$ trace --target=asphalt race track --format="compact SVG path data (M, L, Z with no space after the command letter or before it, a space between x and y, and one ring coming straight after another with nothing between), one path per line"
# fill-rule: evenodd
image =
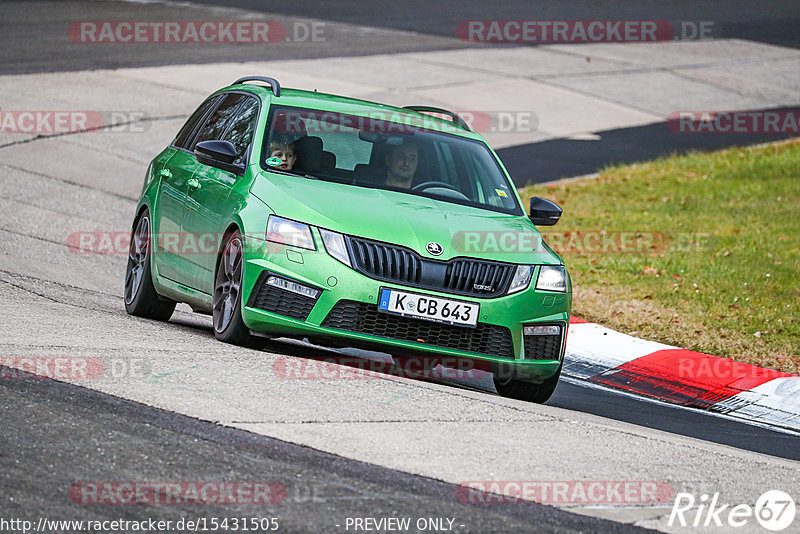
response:
M424 3L408 0L396 1L388 5L376 4L371 5L352 0L319 4L310 0L283 0L266 3L255 0L230 0L226 1L200 0L202 4L225 5L297 16L311 14L325 20L419 32L432 35L452 35L458 22L465 20L504 20L525 19L546 20L605 19L634 20L714 20L719 27L719 36L726 38L739 38L795 47L800 46L800 37L796 29L800 21L796 6L779 0L761 1L756 8L753 3L743 0L699 4L688 0L661 2L657 0L644 0L633 3L595 2L586 0L546 1L513 0L501 3L475 2L464 0Z
M273 341L260 351L216 343L209 319L180 306L168 325L127 316L121 299L126 254L76 254L66 246L66 237L77 232L128 231L145 166L207 92L173 76L170 66L195 65L179 72L195 82L212 75L202 65L250 61L284 61L485 49L489 47L453 40L453 24L465 18L527 18L534 6L550 18L718 19L726 37L786 47L787 55L799 46L800 9L786 2L729 2L724 10L715 4L638 2L617 12L602 11L590 2L428 3L400 2L372 7L351 2L262 2L238 1L189 4L150 2L0 2L0 109L59 109L81 100L81 93L102 95L97 109L140 109L147 112L146 129L133 135L99 132L56 136L2 135L0 144L0 357L88 358L104 364L104 374L89 380L13 379L14 371L0 362L0 519L179 519L203 517L277 517L281 532L355 532L347 518L450 518L455 532L693 532L666 525L673 499L621 506L573 502L474 503L460 500L459 484L470 481L650 481L695 495L719 493L723 502L754 504L762 493L777 488L800 498L800 436L563 380L547 405L530 405L475 388L389 376L360 380L288 380L276 374L276 362L329 355L328 350L289 340ZM73 20L205 20L257 16L228 8L262 11L288 23L302 16L325 21L330 34L324 47L286 41L264 52L250 47L93 47L68 41L65 28ZM768 141L782 137L668 137L655 122L600 130L598 143L560 137L506 146L499 152L513 172L536 160L542 164L534 182L593 172L610 162L651 158L671 151ZM121 505L75 503L74 485L101 482L217 481L273 483L286 495L270 505L234 504ZM136 68L117 79L97 69ZM735 532L764 532L754 523ZM177 93L182 108L168 106Z
M123 512L126 519L178 520L192 516L223 517L245 516L278 517L281 532L335 531L349 517L378 517L385 516L454 518L460 532L495 532L502 523L502 530L564 532L639 532L644 530L600 519L580 516L534 503L509 503L498 506L461 503L457 498L454 485L336 456L275 439L223 427L66 384L45 380L16 381L4 380L0 384L4 401L4 434L1 442L6 458L13 455L17 461L3 466L3 516L26 517L38 506L52 518L112 520L124 515L113 505L79 506L66 497L66 490L77 480L106 480L119 478L122 471L126 480L216 480L223 472L226 480L284 481L285 499L273 506L253 508L248 506L203 506L199 513L197 506L136 506Z

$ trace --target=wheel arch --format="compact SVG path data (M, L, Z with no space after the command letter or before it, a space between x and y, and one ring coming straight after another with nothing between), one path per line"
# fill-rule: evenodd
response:
M143 202L137 209L136 213L133 220L132 228L134 228L144 213L146 211L150 212L152 218L152 210L147 202ZM152 229L152 221L151 223L151 231Z
M220 239L216 260L215 259L214 274L218 270L224 249L230 235L237 231L244 237L244 233L242 230L241 222L237 220L229 223L229 224L222 234L222 239ZM243 237L242 242L244 248L246 245L246 241Z

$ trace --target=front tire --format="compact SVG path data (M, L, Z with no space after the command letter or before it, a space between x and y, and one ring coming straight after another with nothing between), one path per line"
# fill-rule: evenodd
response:
M164 321L168 320L172 315L176 306L176 302L161 296L156 292L153 282L151 268L152 238L149 211L145 210L136 222L132 233L124 287L124 296L125 308L128 314L141 317Z
M242 302L241 296L243 276L244 248L241 232L237 229L226 236L215 274L212 317L215 337L220 341L237 345L257 348L260 343L259 339L251 335L249 330L242 320Z
M530 383L512 379L505 382L494 380L495 386L499 394L502 396L539 404L546 402L553 394L558 384L563 364L563 361L557 371L553 376L547 379L540 384Z

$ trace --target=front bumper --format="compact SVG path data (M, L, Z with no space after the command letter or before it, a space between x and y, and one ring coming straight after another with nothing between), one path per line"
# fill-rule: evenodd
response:
M243 321L252 331L269 336L306 337L325 344L373 349L397 355L423 354L433 357L457 357L478 360L503 376L535 382L545 380L557 372L563 358L571 307L571 294L534 290L533 285L515 294L494 298L475 298L415 288L369 278L334 259L323 250L313 251L250 239L246 251L243 287ZM390 315L377 311L380 288L391 288L480 304L478 325L475 329L436 323L420 319ZM560 338L546 343L534 343L544 340L523 336L523 326L533 324L550 324L562 326ZM320 291L315 298L273 287L263 291L268 276L280 277ZM546 354L530 354L536 350L546 350ZM316 234L317 244L322 242ZM531 279L536 281L537 271Z

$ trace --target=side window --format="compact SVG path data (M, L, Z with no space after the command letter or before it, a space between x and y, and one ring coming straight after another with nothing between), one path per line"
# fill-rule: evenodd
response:
M235 112L239 104L247 97L240 94L227 94L221 103L211 115L206 120L201 127L199 133L193 143L191 148L193 151L197 143L203 141L220 139L224 131L227 122Z
M188 145L191 141L191 135L194 131L198 123L218 99L217 95L206 100L190 117L179 132L173 144L175 146L179 148L188 149Z
M489 159L487 153L479 153L472 151L464 151L463 156L470 179L479 188L478 192L480 201L492 206L509 208L514 202L513 197L510 193L506 184L490 177L494 176L498 176L499 168L495 173L489 167L497 164Z
M253 97L244 97L245 101L240 106L226 131L220 139L230 141L237 150L238 156L234 164L241 164L245 161L248 149L252 140L258 116L259 107L259 103L257 99Z

